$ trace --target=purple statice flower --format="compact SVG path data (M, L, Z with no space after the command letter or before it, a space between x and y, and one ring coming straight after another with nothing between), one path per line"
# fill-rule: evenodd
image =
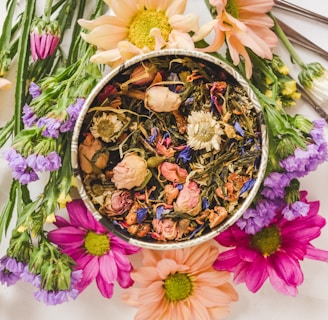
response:
M27 167L26 160L19 152L17 152L15 148L11 147L3 153L5 161L6 159L8 163L12 170L20 172L24 172L25 171Z
M42 92L41 89L36 83L32 82L31 82L29 86L29 92L32 97L32 99L34 99L38 97L41 93Z
M40 287L41 283L41 277L39 274L37 275L30 272L29 269L28 265L26 265L23 270L23 271L21 275L21 279L25 282L29 283L38 288Z
M22 120L25 126L29 128L33 126L37 121L37 119L38 119L33 110L28 104L25 104L23 107L23 111Z
M75 123L82 108L84 104L85 100L84 98L77 98L76 102L70 105L69 106L66 110L68 117L64 123L60 126L60 132L64 132L73 131L75 124Z
M240 229L245 231L245 233L250 234L254 234L258 232L270 224L280 206L276 201L266 200L268 199L264 199L257 202L256 208L250 208L245 211L243 215L236 223L236 224Z
M70 297L75 300L79 293L79 290L76 288L78 283L79 283L82 278L82 270L76 270L71 273L71 284L70 289L66 290L50 291L43 289L38 289L35 293L34 291L34 296L37 300L46 304L47 305L57 305L69 301L68 298Z
M45 170L48 171L53 171L58 170L61 166L61 159L57 152L53 151L46 156L46 161Z
M0 283L5 285L10 286L16 283L20 279L26 265L26 264L20 262L13 258L7 256L3 256L0 260Z
M12 174L14 179L18 180L21 184L25 185L30 183L31 182L39 180L39 178L35 171L31 169L28 169L23 172L15 172L14 170Z
M275 172L271 172L266 178L263 183L264 187L262 191L261 192L262 195L267 198L272 200L276 199L280 199L284 198L285 194L285 189L290 183L291 179L287 174L283 173Z
M288 174L291 179L304 177L306 175L311 171L317 170L318 165L328 160L327 142L324 142L319 145L315 144L308 144L305 150L298 148L296 149L294 154L280 161L280 165L286 170Z
M26 162L28 166L36 172L53 171L54 171L60 168L61 164L61 159L57 152L53 151L49 153L49 154L45 156L41 154L32 154L27 157Z
M61 122L58 120L54 118L48 117L43 117L39 118L36 124L38 128L43 128L42 134L44 137L57 138L58 138L59 134L59 129L61 125Z
M30 182L35 181L39 179L35 171L32 169L28 167L25 157L24 157L13 148L11 148L4 152L4 157L8 162L9 165L12 170L12 175L14 179L18 180L22 184L27 184Z
M180 158L184 164L188 163L190 161L192 157L191 150L190 146L186 146L179 154L180 155L178 155L176 160L178 161Z
M301 201L296 201L296 202L289 204L288 203L284 209L283 207L282 213L283 215L286 220L291 221L297 218L301 217L305 217L308 213L310 209L310 205L308 203Z

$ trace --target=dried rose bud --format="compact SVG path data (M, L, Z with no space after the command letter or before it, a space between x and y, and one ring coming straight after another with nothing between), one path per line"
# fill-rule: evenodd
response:
M60 41L60 28L58 22L56 21L47 22L41 18L34 22L31 29L30 36L30 45L32 57L35 62L38 59L43 60L52 55L57 47Z
M147 163L144 158L140 157L135 153L127 153L124 157L122 161L116 165L113 169L113 176L112 181L117 189L124 189L124 188L129 190L142 184L146 178L148 174Z
M157 72L157 70L155 66L149 63L143 63L135 68L131 74L130 76L130 80L129 82L134 84L137 85L142 86L150 84L153 80Z
M188 173L186 169L182 168L177 164L168 162L163 162L160 166L160 171L163 176L168 180L174 183L184 183L186 180Z
M155 112L171 112L177 110L180 106L182 102L180 95L170 90L166 87L162 86L154 86L146 89L145 103L145 107Z
M184 184L183 188L180 192L174 204L174 210L179 212L183 212L188 214L192 216L196 216L202 209L202 203L200 193L201 191L196 182L192 181L188 183Z
M109 154L107 153L99 152L103 146L102 142L98 139L96 139L90 134L88 134L83 142L79 146L79 161L81 170L87 174L91 174L94 170L94 167L100 169L104 169L107 165L109 158Z
M130 209L133 203L133 201L132 196L130 192L126 190L115 190L114 192L107 196L106 196L104 204L104 209L105 213L109 216L114 216L121 215L126 212Z
M177 236L178 231L177 226L177 222L169 218L160 220L156 219L153 219L152 224L155 232L153 235L156 239L161 240L174 240Z

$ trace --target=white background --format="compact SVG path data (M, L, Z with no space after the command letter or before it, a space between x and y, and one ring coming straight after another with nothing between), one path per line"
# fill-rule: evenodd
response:
M256 294L250 293L243 284L235 287L240 294L239 301L232 304L232 314L226 319L243 320L247 319L258 320L309 320L320 320L327 319L328 311L328 263L307 260L301 263L305 277L304 283L299 287L299 295L295 297L286 297L276 292L268 283ZM0 286L0 320L7 320L57 320L62 318L74 320L106 319L125 320L132 320L136 310L128 307L120 301L119 297L122 290L116 285L114 298L108 300L102 297L94 284L89 287L74 301L53 307L48 307L33 298L33 288L24 282L20 282L11 287ZM309 191L308 199L312 201L317 200L321 202L320 214L328 219L328 165L327 163L301 181L302 188ZM321 24L301 17L289 14L284 14L279 10L274 10L275 13L294 28L319 45L328 50L328 25ZM14 89L6 92L0 92L0 125L4 124L10 117L13 111L13 101ZM10 173L0 158L0 210L3 206L9 189ZM292 0L297 4L322 14L328 17L328 2L317 0ZM201 0L189 0L187 11L199 14L201 24L209 20L209 16L206 8ZM291 111L307 115L311 119L318 119L318 115L301 100ZM301 56L305 62L321 61L328 70L328 62L307 51L297 47ZM322 231L322 236L311 243L318 247L328 250L328 225ZM297 75L297 69L291 65L287 53L279 47L276 52L280 54L289 65L293 75ZM0 0L0 28L4 20L6 0ZM0 243L0 257L4 256L7 245L7 240ZM9 75L14 80L15 72L11 71ZM20 6L24 6L24 1L18 1ZM327 127L326 134L328 140Z

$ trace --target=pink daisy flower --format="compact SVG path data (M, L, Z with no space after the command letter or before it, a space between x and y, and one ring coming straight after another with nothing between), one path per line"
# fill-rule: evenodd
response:
M305 258L324 261L328 261L328 251L321 250L314 247L310 242L319 236L326 222L324 218L318 215L319 205L319 201L309 202L306 199L306 191L300 193L300 201L309 204L309 210L306 216L301 216L291 221L287 220L280 211L278 212L269 225L263 228L255 234L248 234L236 225L234 225L216 237L216 239L221 245L234 248L221 253L214 264L214 268L218 270L226 270L234 273L234 283L245 283L248 289L253 292L257 292L268 278L271 284L277 291L287 295L296 296L298 292L297 287L303 283L303 275L299 261Z
M81 292L94 280L96 280L97 285L102 295L107 298L112 298L114 287L114 282L117 281L122 288L127 288L133 284L130 274L132 267L127 255L137 253L140 249L127 243L111 234L106 228L99 223L87 209L82 200L74 200L66 204L70 220L70 222L59 216L56 217L56 225L58 229L49 232L48 236L51 241L59 246L63 252L70 256L76 263L76 269L83 269L83 276L81 280L77 285L77 289Z
M209 241L203 244L189 248L163 251L142 250L143 256L142 266L134 270L131 275L138 286L125 290L121 297L124 302L138 309L135 320L154 319L160 320L191 319L222 319L228 315L230 311L230 303L238 299L237 293L229 282L231 274L228 272L214 270L212 265L218 254L218 249L214 241Z

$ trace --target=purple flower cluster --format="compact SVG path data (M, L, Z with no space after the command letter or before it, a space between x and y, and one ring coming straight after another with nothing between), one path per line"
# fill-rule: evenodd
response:
M69 297L73 298L71 299L76 299L79 294L80 293L78 289L76 289L78 283L82 278L82 270L76 270L71 273L71 282L70 289L66 290L50 291L43 289L39 288L34 294L34 296L37 300L46 304L47 305L57 305L69 301Z
M71 104L66 110L68 117L64 123L60 126L60 132L65 133L63 132L73 131L75 124L75 123L82 108L84 104L85 100L84 98L77 98L75 103Z
M21 263L23 262L18 262L14 259L7 256L5 256L0 259L0 283L9 286L13 285L20 279L26 265L27 264Z
M248 234L255 234L270 224L275 216L277 211L280 207L280 202L273 201L268 199L264 199L257 202L256 208L251 208L247 209L243 215L236 223L236 224L240 229L245 231Z
M257 202L256 208L251 208L247 209L241 218L237 221L236 225L247 233L252 234L259 232L262 228L267 226L271 223L277 212L281 212L284 218L289 221L293 220L300 217L305 217L308 213L310 209L309 204L303 201L296 201L293 203L288 203L285 201L286 189L290 184L293 179L297 179L306 175L311 171L316 170L317 166L328 159L327 143L324 138L323 128L325 125L325 121L320 119L313 122L314 127L310 133L313 143L307 145L305 150L297 148L294 154L280 161L280 163L285 172L271 172L266 178L263 183L263 188L261 192L263 198Z
M18 280L22 280L33 285L34 287L38 288L34 293L34 297L39 301L43 302L47 305L55 305L67 302L69 297L75 300L79 293L79 289L76 289L78 283L82 278L82 270L76 270L71 273L71 281L70 288L67 290L49 291L41 288L41 283L42 283L40 274L36 275L30 272L26 263L20 262L13 258L7 257L9 256L5 256L0 259L0 283L9 286L14 285Z
M56 118L48 116L38 118L33 109L33 108L26 104L24 105L23 109L23 113L22 120L25 126L29 128L35 125L39 128L43 129L42 133L43 137L58 138L60 133L64 133L69 131L73 131L77 118L83 106L85 99L83 98L77 98L76 102L69 105L66 110L67 115L67 119L63 122L61 117Z
M320 164L328 160L328 150L327 143L324 138L323 128L326 122L322 119L313 121L314 128L311 130L310 135L314 143L307 145L306 149L297 148L294 154L280 161L281 167L285 169L291 179L304 177L306 175L311 171L315 171Z
M47 155L37 154L32 154L25 158L18 152L13 148L11 148L4 153L4 157L7 161L12 170L12 174L14 179L18 180L22 184L27 184L31 182L39 179L37 174L46 171L53 171L58 170L61 166L61 159L59 155L55 151L51 152Z

